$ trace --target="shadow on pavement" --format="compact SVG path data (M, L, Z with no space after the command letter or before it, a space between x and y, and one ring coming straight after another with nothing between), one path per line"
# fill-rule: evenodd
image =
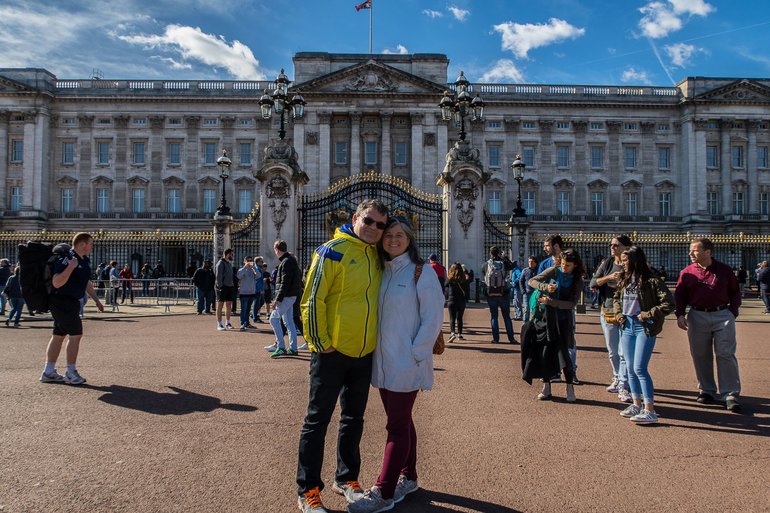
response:
M506 343L500 344L485 343L487 346L480 346L479 344L467 345L462 345L454 343L446 345L447 349L467 350L476 351L493 354L518 354L519 350L513 348L519 348L518 344L515 345ZM504 346L502 347L489 347L489 345L498 346Z
M462 511L484 513L521 513L520 511L508 507L471 498L454 495L442 492L420 489L407 497L400 506L400 508L411 513L444 513Z
M222 403L220 399L216 397L199 394L175 387L167 387L175 393L158 392L137 388L118 385L102 386L96 386L85 384L80 387L98 391L106 393L97 399L111 405L140 411L157 415L182 415L200 412L210 412L218 408L246 412L252 412L258 409L253 406L238 404Z

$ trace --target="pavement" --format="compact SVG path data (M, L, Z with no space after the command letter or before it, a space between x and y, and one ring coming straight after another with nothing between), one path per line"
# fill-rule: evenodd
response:
M263 348L273 340L266 323L249 332L216 332L213 316L195 316L190 305L170 307L121 306L120 312L98 313L88 306L78 367L89 383L79 387L38 383L51 323L45 316L23 320L21 329L0 327L0 512L234 512L279 513L296 511L295 473L298 438L307 404L309 353L272 360ZM696 384L685 333L669 320L658 338L651 364L660 423L649 426L637 426L617 415L623 407L605 388L611 373L595 310L578 316L578 376L584 384L576 388L578 403L564 402L564 384L554 384L555 401L536 401L539 386L521 381L518 345L491 344L488 315L483 305L466 311L466 341L451 344L434 362L436 381L433 391L418 394L414 415L419 440L418 468L420 489L393 510L410 513L614 512L681 511L695 512L770 511L770 323L757 302L748 301L737 323L744 414L732 414L720 407L695 404ZM380 467L385 439L385 419L377 392L371 391L362 445L362 484L373 485ZM344 500L332 492L338 422L336 413L327 437L323 499L329 512L344 512Z

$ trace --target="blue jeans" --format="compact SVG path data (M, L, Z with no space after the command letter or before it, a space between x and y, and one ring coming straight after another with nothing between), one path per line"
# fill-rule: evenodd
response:
M606 322L603 314L600 314L600 321L612 369L614 379L618 380L624 388L628 382L627 369L626 361L620 344L621 332L621 328L616 324L610 324Z
M515 339L510 313L510 295L504 295L502 296L494 296L488 297L488 304L491 316L492 337L494 342L499 342L500 337L499 334L498 313L498 309L500 309L505 326L508 342L514 343Z
M625 324L621 332L621 347L627 363L629 382L632 398L637 399L641 396L645 403L654 403L653 381L649 373L648 368L656 340L655 336L650 337L645 334L643 322L639 320L638 316L627 316Z
M196 288L196 292L197 312L202 313L205 308L206 313L210 313L214 298L214 291L204 291L200 288Z
M259 317L259 313L263 305L265 304L264 291L260 291L256 293L256 294L253 306L252 318L256 321Z
M514 318L518 320L522 319L523 312L522 311L522 301L523 299L521 291L518 287L513 289L514 314Z
M531 296L531 292L523 295L522 300L522 322L529 322L530 318L530 313L529 304Z
M279 349L285 349L285 345L283 331L281 325L281 318L289 331L290 345L291 350L297 351L297 331L293 316L293 306L298 297L285 297L278 305L276 309L272 310L269 319L270 323L275 335L276 340L275 342Z
M10 322L13 318L13 323L18 326L24 305L24 298L9 298L10 310L7 318Z
M239 295L241 309L240 314L240 325L245 326L249 324L249 316L251 312L252 305L255 299L255 295Z
M6 297L4 294L5 284L0 284L0 315L4 315L5 314L6 306Z

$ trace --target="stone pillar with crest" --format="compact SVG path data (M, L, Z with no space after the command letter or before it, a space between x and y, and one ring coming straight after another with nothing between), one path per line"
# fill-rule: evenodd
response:
M492 175L484 171L479 150L471 147L469 141L459 140L447 153L445 166L437 180L437 185L442 186L446 214L443 231L444 239L442 261L446 266L456 261L464 264L478 275L481 263L486 258L484 254L484 216L483 212L486 196L484 185Z
M309 177L300 167L296 150L289 141L280 139L265 147L261 168L253 174L262 184L260 192L260 254L265 257L270 269L278 263L273 250L274 240L282 239L287 242L289 251L294 254L299 244L298 208L303 186L308 183Z

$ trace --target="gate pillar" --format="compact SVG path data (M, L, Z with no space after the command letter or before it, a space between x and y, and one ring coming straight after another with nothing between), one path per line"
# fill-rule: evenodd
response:
M260 253L272 269L278 262L273 250L274 240L281 239L286 241L290 252L294 254L299 244L298 207L302 192L302 188L310 179L298 164L297 153L292 145L284 140L276 140L274 144L265 148L262 167L253 174L261 182L260 199L261 212L260 223Z
M231 232L233 223L233 217L228 214L220 214L218 211L214 216L212 222L214 229L213 252L215 253L211 256L214 264L222 257L225 249L232 248Z
M484 185L489 179L491 175L483 170L479 149L471 148L469 142L461 140L446 154L446 165L437 180L437 185L443 186L443 198L446 215L444 221L444 239L442 261L446 266L456 261L464 264L478 274L481 264L486 258L483 247L484 235L483 214L486 197Z

